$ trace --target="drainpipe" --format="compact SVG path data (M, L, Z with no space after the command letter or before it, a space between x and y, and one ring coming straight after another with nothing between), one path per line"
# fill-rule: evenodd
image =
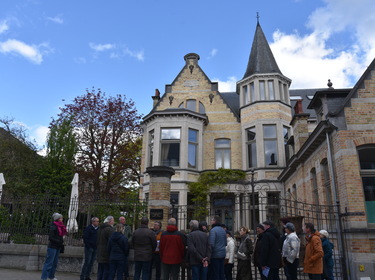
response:
M347 262L345 242L344 243L343 232L343 227L341 219L340 204L337 187L336 178L334 171L334 166L332 153L331 146L331 140L328 131L326 131L327 150L327 157L330 176L331 178L333 195L336 201L337 212L338 216L338 222L336 219L336 225L338 229L338 243L340 248L342 248L341 253L340 260L342 265L343 273L343 279L346 280L350 280L350 274L347 269L349 266Z

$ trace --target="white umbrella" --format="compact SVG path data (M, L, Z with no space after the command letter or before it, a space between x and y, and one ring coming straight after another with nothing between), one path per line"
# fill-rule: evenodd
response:
M78 231L78 224L76 218L77 218L78 210L79 195L78 190L78 182L79 180L78 173L75 173L74 177L71 184L72 184L72 188L71 193L69 210L68 215L69 219L67 223L67 230L69 233L73 233Z
M0 203L1 201L2 193L3 185L6 184L3 174L4 173L0 173Z

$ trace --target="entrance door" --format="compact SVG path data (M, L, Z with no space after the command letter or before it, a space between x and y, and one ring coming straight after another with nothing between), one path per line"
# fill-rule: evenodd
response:
M222 195L224 196L218 196L212 197L212 208L214 215L220 216L222 220L222 223L226 226L229 231L234 232L233 230L234 219L233 215L234 213L233 209L234 205L234 198L235 197L226 195L227 196Z

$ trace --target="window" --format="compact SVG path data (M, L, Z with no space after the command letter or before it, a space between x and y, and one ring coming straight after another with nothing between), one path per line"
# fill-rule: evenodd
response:
M271 100L275 100L274 88L274 84L273 80L269 80L268 82L268 86L269 98Z
M266 166L270 166L277 165L278 156L277 151L277 142L276 129L276 125L264 125L263 127L264 143L264 148L265 162Z
M192 99L193 100L187 100L186 103L186 109L193 111L196 111L196 100Z
M153 161L154 145L154 130L151 130L149 133L149 140L148 138L149 146L149 159L148 166L152 166L153 165Z
M288 144L287 144L290 134L290 128L285 126L283 126L284 143L285 152L285 156L286 162L289 160L290 156L290 148Z
M324 188L326 193L326 197L327 203L328 205L332 205L333 201L332 200L331 185L329 173L328 164L327 159L324 159L321 163L322 176Z
M250 102L249 97L248 86L246 85L244 86L243 87L243 91L244 105L249 104Z
M255 102L256 99L255 96L254 82L250 83L250 90L251 102Z
M284 96L282 83L280 81L279 83L279 90L280 100L283 101L284 101Z
M247 140L246 138L247 149L248 168L256 167L257 165L256 143L256 136L255 127L252 127L246 130L246 134Z
M200 102L199 103L199 113L204 114L205 114L205 109L204 105Z
M265 94L265 81L259 81L260 98L260 100L264 100L266 99Z
M358 152L360 163L360 169L361 167L360 174L361 174L364 193L366 210L367 214L368 223L375 223L375 146L371 146L365 145L367 146L359 147Z
M317 205L319 205L319 195L318 188L317 177L315 168L312 168L310 172L310 179L312 188L313 196L313 203Z
M285 98L284 96L284 98L286 102L287 102L289 98L288 95L288 89L286 84L283 84L283 86L284 90L283 90Z
M161 165L170 166L179 166L180 160L180 128L162 128L161 131Z
M198 137L198 132L197 130L189 129L188 136L188 167L191 168L196 168L197 166L197 157Z
M216 139L215 142L215 168L217 169L222 168L229 169L230 167L230 140L228 139Z

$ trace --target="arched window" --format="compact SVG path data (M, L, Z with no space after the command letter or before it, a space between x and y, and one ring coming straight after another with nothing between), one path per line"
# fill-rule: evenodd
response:
M358 148L358 153L360 164L360 172L362 180L366 208L368 223L375 223L375 145L366 145Z
M205 114L205 108L202 102L197 102L197 100L193 99L189 99L185 101L187 102L183 102L177 107L181 108L185 108L192 111L197 112L198 112L201 114Z
M323 159L323 160L321 163L322 177L323 185L325 190L327 203L328 205L332 205L333 204L332 195L331 185L330 176L329 172L327 159Z
M222 168L229 169L230 167L230 154L231 146L230 139L216 139L215 142L215 168L217 169Z
M317 205L319 205L319 200L318 185L317 180L316 169L314 168L312 168L310 172L311 184L313 195L313 199L314 199L313 203Z

